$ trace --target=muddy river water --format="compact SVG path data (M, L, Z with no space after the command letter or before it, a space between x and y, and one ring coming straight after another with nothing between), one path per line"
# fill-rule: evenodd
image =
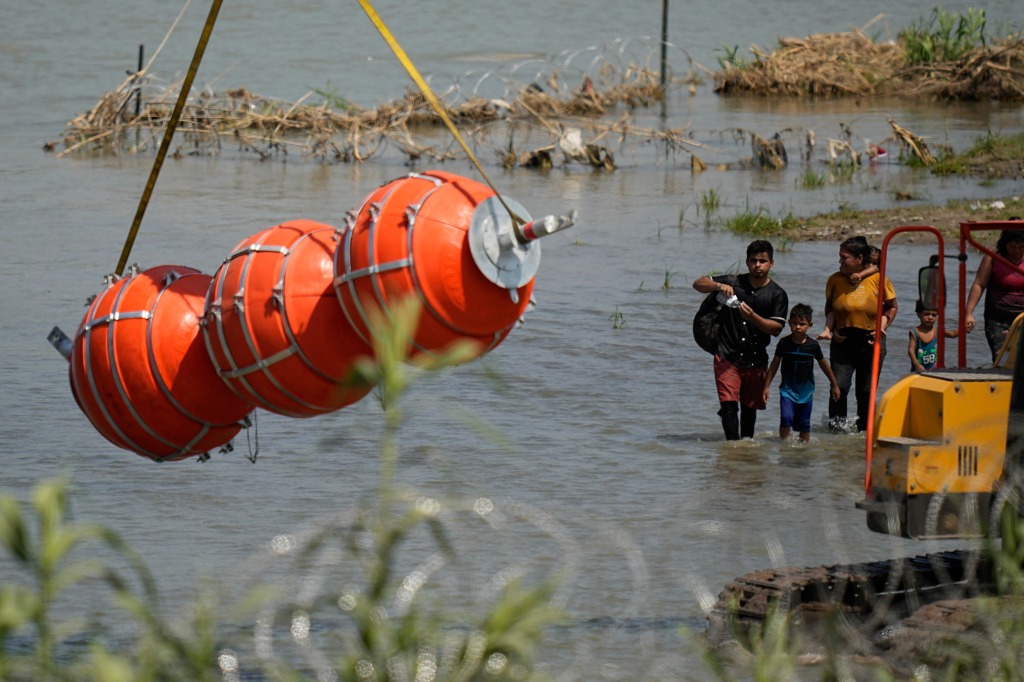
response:
M703 629L703 605L733 576L767 565L811 565L909 554L942 547L871 535L853 504L862 494L863 438L823 434L825 386L818 381L813 440L806 446L776 441L777 404L762 413L755 440L726 445L720 439L710 358L691 342L689 327L700 297L689 285L698 276L739 266L747 240L704 225L696 209L702 192L716 191L723 215L753 207L804 215L848 205L865 209L892 205L896 188L937 204L952 198L985 199L1022 192L1021 182L939 179L889 163L873 164L845 183L807 191L800 186L803 161L777 173L741 169L691 174L688 157L633 143L616 148L619 169L609 174L561 164L547 173L499 169L488 152L483 158L492 181L537 216L578 208L579 225L544 242L534 310L498 349L480 362L421 378L408 395L400 438L399 481L426 496L517 505L543 535L513 524L485 533L455 532L472 591L511 566L541 573L573 567L565 592L569 623L547 639L539 660L560 679L703 679L709 676L687 637ZM72 478L75 517L102 523L123 535L151 565L169 608L185 602L202 578L229 584L269 555L273 538L306 531L372 497L378 469L382 411L372 398L328 416L298 421L263 413L250 440L208 462L156 465L106 444L78 411L68 387L66 364L44 340L52 325L76 329L86 300L115 266L153 157L56 157L41 146L133 69L139 42L154 50L180 8L112 0L77 0L7 11L0 35L0 207L3 343L0 413L1 491L24 500L35 481L66 473ZM262 163L228 148L222 157L173 159L164 168L131 259L147 266L173 262L212 273L235 244L258 230L296 217L336 224L375 187L410 170L397 155L361 165L275 159ZM586 50L605 59L652 59L661 3L485 2L380 3L378 9L433 83L479 81L465 74L510 73L515 63L560 64L568 80L592 63L565 53ZM199 81L296 100L312 88L334 91L366 107L402 93L408 82L356 4L269 2L224 7ZM988 103L953 105L899 101L817 102L717 98L705 84L692 96L676 87L665 107L635 112L637 124L690 129L712 165L749 157L749 140L733 130L782 135L796 149L809 128L824 139L849 124L860 139L885 140L888 116L937 143L962 146L976 135L1021 129L1020 107ZM869 22L884 7L893 30L919 15L915 9L876 2L708 2L671 8L672 65L689 69L683 53L711 68L720 44L773 44L777 36L842 30ZM824 281L838 261L835 243L777 244L776 279L795 301L822 308ZM906 371L905 338L913 319L913 278L929 252L907 245L894 278L901 307L881 384L888 387ZM169 79L185 71L206 7L190 7L154 69ZM98 590L82 597L92 616L119 623L119 616ZM1013 19L1014 2L991 2L990 21ZM455 160L442 169L472 175L469 164ZM14 579L10 562L0 557L0 580ZM260 450L255 465L244 458L257 436ZM969 358L980 364L985 349L975 346Z

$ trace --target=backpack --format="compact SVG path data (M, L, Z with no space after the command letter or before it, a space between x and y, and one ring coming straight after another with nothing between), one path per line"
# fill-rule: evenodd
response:
M719 343L721 322L720 321L720 314L725 305L718 301L716 291L708 294L698 309L693 321L693 335L696 342L702 349L713 355L720 355Z
M698 346L714 355L721 355L719 344L722 325L721 317L722 309L727 306L718 299L718 292L712 292L705 297L693 318L693 340L697 342ZM736 287L736 279L734 278L725 284Z

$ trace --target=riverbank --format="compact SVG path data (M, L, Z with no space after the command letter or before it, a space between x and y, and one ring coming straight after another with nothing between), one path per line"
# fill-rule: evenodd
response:
M785 227L778 232L781 238L799 241L837 241L856 234L872 237L877 236L879 241L894 228L906 225L927 225L939 229L946 238L958 238L960 222L1006 220L1024 215L1024 199L1020 195L996 200L963 200L950 203L944 206L911 205L879 210L863 210L847 209L786 222ZM913 242L915 234L899 238L906 242Z

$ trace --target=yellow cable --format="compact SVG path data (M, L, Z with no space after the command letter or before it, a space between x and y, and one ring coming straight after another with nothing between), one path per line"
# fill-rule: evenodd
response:
M495 193L501 205L505 208L512 220L514 230L518 233L519 227L524 221L512 211L502 198L496 187L492 183L441 104L415 66L374 9L368 0L358 0L368 17L388 44L409 75L460 145L487 184Z
M173 136L209 39L223 0L213 0L211 7L198 44L167 126L138 207L114 273L120 276L123 272L139 229Z

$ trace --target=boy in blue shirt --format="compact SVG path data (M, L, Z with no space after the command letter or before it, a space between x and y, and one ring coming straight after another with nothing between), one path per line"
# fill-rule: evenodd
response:
M814 361L816 360L830 382L832 398L838 399L840 391L836 378L829 364L824 357L818 341L807 334L812 325L812 308L805 304L796 304L791 310L788 323L792 334L781 339L776 346L774 358L770 365L765 381L764 398L767 402L772 381L781 364L782 374L780 389L780 417L779 438L788 439L794 426L799 431L799 440L810 441L810 427L814 390Z
M918 300L916 304L916 310L920 323L916 328L910 331L909 336L908 354L912 362L911 372L921 372L934 369L937 363L937 330L935 326L938 316L938 310L927 308L922 301ZM954 338L958 335L956 329L946 329L945 334L946 338Z

